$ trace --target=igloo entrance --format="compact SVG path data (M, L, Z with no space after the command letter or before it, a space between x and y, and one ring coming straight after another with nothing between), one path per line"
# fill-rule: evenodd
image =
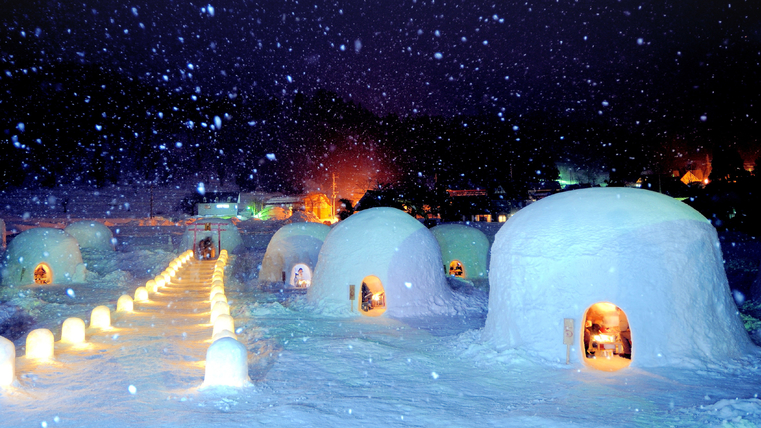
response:
M302 263L300 263L293 266L290 277L290 285L299 288L306 288L310 286L312 277L311 271L307 265Z
M449 270L449 275L452 276L460 278L464 277L464 268L463 264L459 261L458 260L454 260L450 263Z
M614 304L606 302L598 302L589 307L585 313L582 322L583 329L582 341L582 347L584 354L584 360L587 365L598 370L615 371L627 367L631 364L632 352L632 339L631 332L627 317L623 310Z
M361 289L361 299L359 299L359 309L362 314L368 316L378 316L386 311L385 291L379 278L373 275L363 278Z
M52 270L48 264L43 262L37 265L34 270L34 282L37 284L41 284L45 285L50 284L54 281L53 280Z

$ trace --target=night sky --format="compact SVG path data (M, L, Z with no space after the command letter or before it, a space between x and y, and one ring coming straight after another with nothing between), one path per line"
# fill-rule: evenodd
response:
M216 0L200 2L167 0L135 1L14 1L5 1L2 18L3 67L14 72L14 64L45 66L57 61L98 64L166 88L232 97L241 92L256 91L273 95L311 93L320 88L334 91L380 115L437 115L518 113L538 110L583 117L602 116L621 126L636 126L639 121L666 120L689 126L711 121L757 123L761 40L761 17L757 1L661 1L655 2L600 0L572 1L456 1L410 0L387 2L266 1Z

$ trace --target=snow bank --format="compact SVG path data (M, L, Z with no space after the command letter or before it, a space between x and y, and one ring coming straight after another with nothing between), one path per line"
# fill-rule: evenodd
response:
M91 249L103 251L114 251L114 239L113 234L110 229L100 222L94 221L79 221L71 224L63 229L77 240L81 249Z
M262 262L262 266L259 276L259 281L274 282L282 281L283 272L285 272L287 281L293 285L294 269L298 265L303 265L308 268L310 277L317 263L318 255L326 237L331 230L329 226L317 223L307 223L301 222L287 225L278 230L273 236L268 245Z
M455 313L453 294L445 279L440 251L436 239L422 224L403 211L391 208L373 208L359 212L334 226L326 238L319 255L312 284L307 293L307 300L324 313L359 316L357 299L352 306L349 297L349 285L355 285L356 297L360 298L360 286L365 278L372 275L378 278L385 291L386 310L381 316L396 317L421 316L434 313L447 314Z
M463 279L479 279L488 277L488 267L489 241L484 233L472 227L454 224L436 226L430 230L438 242L441 251L445 272L450 272L450 264L454 261L459 261L463 266Z
M236 225L230 219L214 218L201 218L188 225L182 237L180 245L180 252L197 249L199 242L207 237L211 237L215 249L217 253L222 250L226 250L230 253L235 253L243 247L243 241ZM209 230L206 230L207 226Z
M2 280L2 285L22 285L35 283L34 274L37 267L43 263L49 268L52 278L50 283L67 283L84 281L86 271L77 240L63 230L51 228L33 228L25 231L16 236L8 246Z
M678 365L739 357L755 349L745 332L730 294L716 231L704 217L685 204L666 196L645 190L621 188L594 188L556 194L525 208L512 217L496 235L491 257L489 311L484 332L485 339L498 349L524 347L544 359L554 361L565 358L563 318L574 319L575 339L570 360L577 364L584 359L582 318L589 307L598 302L613 303L625 312L631 329L632 345L632 366Z

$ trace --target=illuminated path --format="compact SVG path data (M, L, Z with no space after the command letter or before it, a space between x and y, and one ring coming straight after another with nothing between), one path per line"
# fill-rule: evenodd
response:
M21 357L17 358L16 374L24 390L39 398L52 400L56 395L64 393L59 386L65 385L65 389L89 389L96 395L101 388L104 394L113 394L112 388L123 389L125 394L149 405L153 402L187 394L197 389L203 383L206 352L212 342L212 326L209 294L216 260L207 261L191 260L182 266L168 284L155 293L151 293L148 301L135 301L133 312L112 312L112 327L107 329L87 328L87 343L80 345L71 345L55 342L56 353L54 361L40 362ZM112 403L117 408L127 403Z

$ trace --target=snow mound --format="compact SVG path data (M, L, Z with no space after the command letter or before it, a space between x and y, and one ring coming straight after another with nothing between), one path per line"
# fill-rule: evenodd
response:
M632 347L631 366L686 366L736 358L757 350L749 340L730 294L716 231L704 217L682 202L651 191L622 188L592 188L557 194L530 205L513 216L496 235L491 257L489 311L483 336L497 349L525 347L547 361L565 360L564 317L574 320L574 343L570 361L577 363L584 360L584 328L582 320L589 307L600 302L612 303L625 313L630 327Z
M86 271L77 240L63 230L52 228L35 228L24 231L14 238L9 245L6 254L2 285L22 285L35 283L35 271L42 264L46 265L50 273L50 278L46 279L47 283L67 283L84 281Z
M71 224L63 229L77 240L81 249L90 249L104 251L114 251L114 236L110 229L102 223L95 221L79 221Z
M430 231L438 241L441 251L445 272L450 272L450 263L457 261L463 265L463 273L462 278L469 279L486 278L488 274L489 241L484 233L472 227L456 224L434 226Z
M300 210L294 212L288 220L290 222L294 223L303 222L307 222L320 223L319 219L316 215L311 212Z
M422 316L429 314L456 314L458 309L453 306L453 293L447 284L442 266L441 255L436 239L422 224L403 211L384 207L360 211L334 226L326 238L319 255L312 284L307 293L307 300L319 311L325 314L359 316L358 302L361 294L360 285L370 276L377 277L385 292L386 310L381 315L395 318ZM355 285L356 300L352 302L349 298L350 285Z
M286 280L293 285L294 269L299 265L308 270L310 278L317 262L319 253L325 239L330 231L330 227L317 223L293 223L283 227L274 234L267 247L259 274L259 280L267 282L279 282L283 280L283 272L287 276Z

